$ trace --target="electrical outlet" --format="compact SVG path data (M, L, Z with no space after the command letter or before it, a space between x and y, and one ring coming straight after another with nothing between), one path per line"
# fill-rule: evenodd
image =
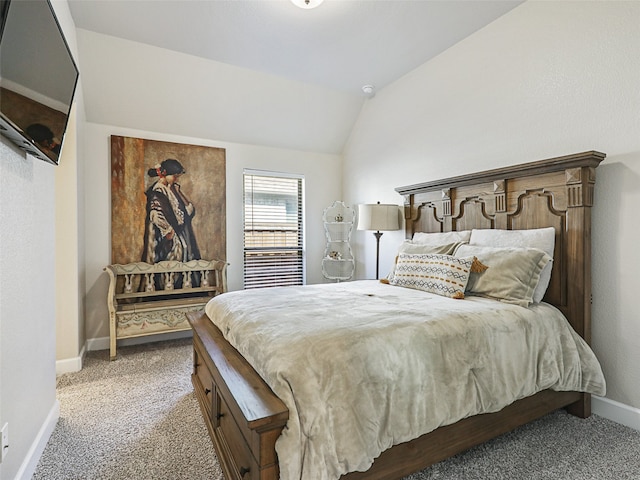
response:
M4 459L8 452L9 446L9 434L8 423L5 423L0 431L0 464Z

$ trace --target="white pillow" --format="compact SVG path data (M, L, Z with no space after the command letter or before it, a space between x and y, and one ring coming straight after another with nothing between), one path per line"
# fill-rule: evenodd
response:
M415 243L434 245L453 244L451 243L469 242L471 234L470 229L465 231L440 232L434 233L430 233L418 232L414 233L412 240Z
M470 245L482 246L503 247L536 248L545 252L553 259L554 255L555 233L554 227L548 227L546 228L519 230L479 229L473 229L471 232ZM545 265L540 275L540 279L535 289L533 296L533 303L541 303L550 281L552 268L552 260Z
M399 247L398 253L423 254L437 254L452 255L456 248L461 242L456 242L441 244L440 243L428 244L421 243L409 240L405 240Z
M550 262L551 258L545 251L535 248L473 246L464 244L459 246L455 253L455 256L466 258L473 256L488 268L481 273L475 273L470 276L467 287L469 293L497 299L503 302L515 304L526 307L532 303L534 291L539 282L541 270Z

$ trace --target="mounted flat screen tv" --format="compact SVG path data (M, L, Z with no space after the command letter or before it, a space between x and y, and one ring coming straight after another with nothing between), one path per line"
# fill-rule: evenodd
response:
M78 70L49 0L0 0L0 133L13 141L21 149L42 160L58 165L72 102L78 78Z

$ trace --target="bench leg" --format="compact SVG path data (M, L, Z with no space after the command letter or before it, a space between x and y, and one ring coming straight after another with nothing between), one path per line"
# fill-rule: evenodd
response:
M116 356L116 318L115 314L110 314L110 360L115 360Z

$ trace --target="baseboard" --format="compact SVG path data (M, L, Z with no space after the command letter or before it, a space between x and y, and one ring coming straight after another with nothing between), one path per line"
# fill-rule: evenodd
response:
M184 331L164 333L165 334L157 334L118 340L118 347L123 346L128 346L161 341L188 338L192 337L192 330L184 330ZM109 337L99 337L97 338L88 339L86 344L88 351L103 350L109 349L110 345L110 341Z
M61 374L77 372L81 370L82 368L84 357L86 353L86 346L83 346L79 355L76 357L56 361L56 375L61 375Z
M58 400L56 399L48 415L40 429L25 458L14 480L30 480L33 476L47 443L58 421L60 413L60 405Z
M81 371L85 355L87 351L105 350L110 348L110 341L109 337L99 337L87 340L78 357L60 360L56 361L56 375ZM192 336L191 330L184 330L186 331L172 332L162 334L158 334L140 337L118 340L118 346L124 346L141 344L175 339L188 338Z
M640 431L640 409L635 408L604 397L592 396L592 413L629 427Z

